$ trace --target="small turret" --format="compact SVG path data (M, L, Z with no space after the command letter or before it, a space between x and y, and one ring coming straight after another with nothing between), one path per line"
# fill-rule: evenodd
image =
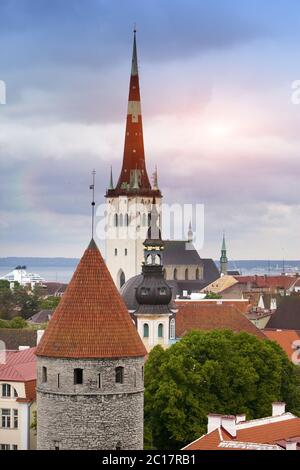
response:
M228 260L226 251L225 234L226 233L223 233L223 237L222 244L220 262L220 273L221 275L225 275L227 274L228 266Z

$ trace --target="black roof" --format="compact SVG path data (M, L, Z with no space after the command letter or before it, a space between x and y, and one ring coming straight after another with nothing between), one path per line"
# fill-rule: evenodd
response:
M201 259L197 251L192 243L182 240L169 240L164 242L165 246L164 253L164 260L163 258L164 265L201 265Z
M300 296L287 296L283 297L278 306L277 310L275 311L267 325L267 328L286 329L300 330Z

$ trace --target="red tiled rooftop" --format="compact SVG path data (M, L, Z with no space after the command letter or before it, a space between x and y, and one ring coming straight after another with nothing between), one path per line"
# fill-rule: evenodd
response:
M201 437L185 447L185 450L224 450L218 446L222 441L265 444L276 444L281 441L286 441L286 440L300 435L300 418L296 417L288 413L285 415L287 419L274 422L266 422L264 425L263 420L253 420L250 428L248 422L238 425L236 438L234 438L225 430L223 428L219 428ZM255 425L255 421L257 421L257 425Z
M236 280L240 283L245 284L250 283L254 284L257 288L274 288L289 289L297 281L298 277L294 276L279 275L277 276L254 275L246 276L238 275L240 276L234 276Z
M93 239L85 252L75 272L69 285L53 315L43 336L37 348L37 356L84 358L141 357L146 355L146 351L124 303L113 281L106 265Z
M192 330L202 330L225 329L229 329L235 332L246 332L254 335L262 339L266 339L264 334L244 316L236 306L224 303L220 305L216 304L203 304L200 302L187 302L185 303L177 302L178 310L176 317L176 337L181 337L188 332Z
M273 330L265 329L264 332L268 339L272 340L277 342L286 353L291 360L294 353L295 353L295 350L292 346L297 340L300 347L300 332L295 330Z

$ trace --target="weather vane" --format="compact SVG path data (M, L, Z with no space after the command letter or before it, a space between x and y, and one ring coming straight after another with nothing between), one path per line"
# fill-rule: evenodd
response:
M94 236L94 226L95 208L95 178L96 172L94 169L92 172L92 185L90 185L90 190L92 190L92 200L91 204L92 208L92 225L91 229L92 233L92 240Z

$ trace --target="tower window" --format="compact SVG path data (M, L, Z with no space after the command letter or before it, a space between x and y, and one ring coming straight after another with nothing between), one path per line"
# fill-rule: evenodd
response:
M163 338L163 325L161 322L158 326L158 336L159 338Z
M149 327L148 323L144 323L143 328L143 336L144 338L148 338L149 336Z
M42 367L42 382L45 383L47 382L47 367Z
M135 370L134 372L134 387L138 386L137 385L137 374Z
M200 276L199 275L199 268L197 268L196 271L196 280L199 280Z
M123 271L120 273L120 289L125 283L125 275Z
M114 219L114 223L117 228L118 226L118 214L115 214Z
M141 369L142 375L142 379L144 379L144 367L143 365Z
M98 388L101 389L102 387L102 377L100 373L98 375Z
M165 287L160 287L159 289L158 287L159 294L162 295L166 295L167 291Z
M60 374L57 374L57 388L60 388Z
M127 213L125 216L125 225L128 226L129 226L129 217Z
M170 320L170 339L175 339L176 332L175 329L175 320L174 318Z
M115 369L115 379L116 383L118 383L123 384L124 380L124 368L120 366Z
M116 257L118 253L118 252L117 248L116 247L114 251L115 255Z
M177 280L177 270L175 267L173 274L173 279L176 280Z
M124 251L125 252L125 256L127 256L128 252L128 249L126 247Z
M144 296L149 294L150 290L150 288L142 287L141 290L141 295L142 295Z
M186 267L185 274L185 280L188 280L189 279L189 275L188 270Z
M74 385L81 384L83 384L83 370L79 368L75 368L77 369L74 369Z

